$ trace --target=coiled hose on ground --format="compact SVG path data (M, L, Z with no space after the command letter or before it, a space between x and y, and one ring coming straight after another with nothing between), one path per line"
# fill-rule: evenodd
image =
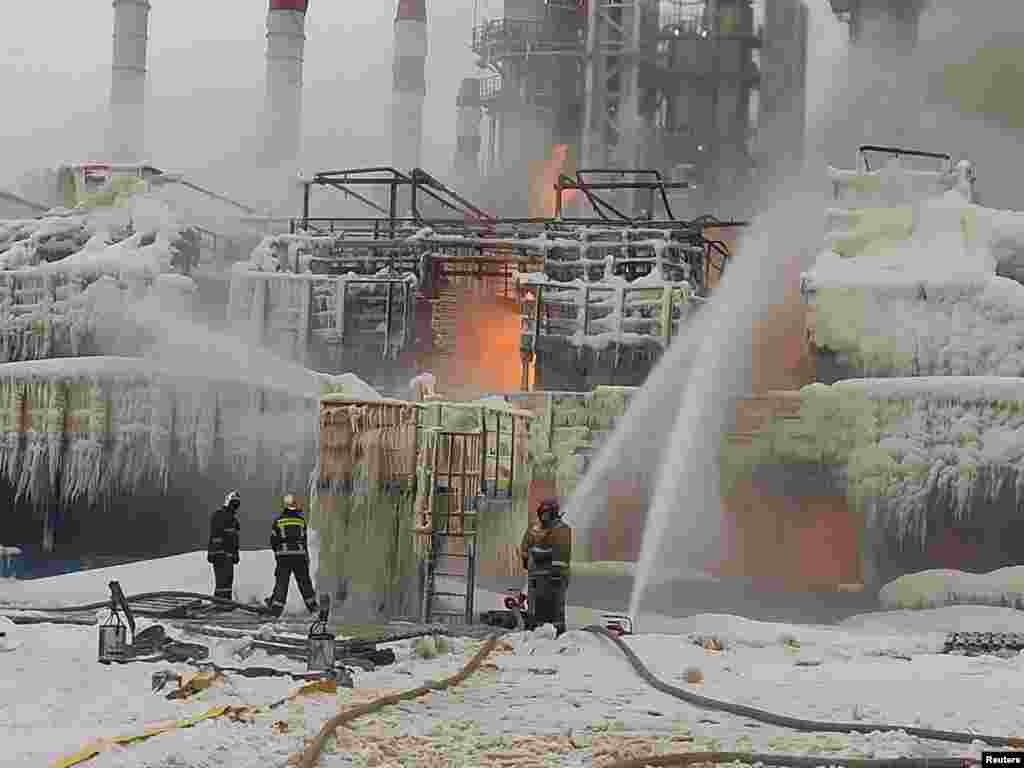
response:
M1024 739L945 731L903 726L855 723L834 723L806 720L702 696L668 684L654 676L620 636L601 626L591 625L582 630L609 639L621 650L640 677L655 689L700 708L720 711L803 732L854 732L861 733L901 731L923 739L968 744L977 740L992 746L1024 748ZM921 758L871 759L855 757L792 755L736 752L688 752L623 760L608 764L603 768L640 768L702 764L744 763L749 765L780 766L787 768L819 768L823 766L842 766L846 768L961 768L978 762L964 758ZM497 645L500 636L494 633L459 672L452 677L401 693L382 697L369 703L344 710L327 722L301 753L294 754L287 763L295 768L314 768L326 743L339 727L385 707L458 685L474 674ZM73 765L94 756L94 751L83 757L62 761L59 765Z
M951 731L945 731L901 725L853 723L815 721L779 714L749 706L706 697L669 684L654 676L634 652L619 635L602 626L592 625L582 629L587 632L607 638L621 650L639 676L652 687L666 694L700 708L719 711L786 728L806 732L852 732L864 734L901 731L918 738L964 744L980 741L992 746L1024 748L1024 738L986 735ZM842 762L832 758L816 765ZM666 765L674 765L683 763L662 763ZM937 765L936 761L931 761L929 765Z

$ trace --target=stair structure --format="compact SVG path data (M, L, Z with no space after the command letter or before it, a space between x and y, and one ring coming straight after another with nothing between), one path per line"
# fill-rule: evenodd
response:
M462 433L437 430L432 435L431 490L428 505L429 532L425 534L427 547L421 617L424 623L459 623L472 624L474 620L474 597L477 568L477 519L479 512L481 437L479 433Z

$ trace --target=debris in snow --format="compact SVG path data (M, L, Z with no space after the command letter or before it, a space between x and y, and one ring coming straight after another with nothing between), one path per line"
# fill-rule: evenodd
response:
M162 670L152 674L151 685L152 692L161 692L171 681L181 687L181 674L173 670Z
M785 633L780 635L778 639L779 644L788 649L799 649L801 644L797 638L791 634Z
M9 619L5 617L0 617L0 652L8 652L16 650L19 646L20 642L17 625Z
M553 624L545 623L533 631L531 635L531 639L536 642L539 641L547 641L554 640L557 636L557 629Z
M686 682L690 684L699 684L704 682L704 674L700 668L693 666L689 666L684 669L683 673L683 677Z
M212 687L222 685L227 681L223 673L215 672L200 672L181 682L178 689L166 695L166 699L171 700L182 700L187 699Z
M438 650L436 642L433 636L417 638L413 650L416 657L425 660L434 659L438 654Z
M704 636L698 635L690 636L690 641L694 644L708 651L723 652L729 647L726 641L714 635Z

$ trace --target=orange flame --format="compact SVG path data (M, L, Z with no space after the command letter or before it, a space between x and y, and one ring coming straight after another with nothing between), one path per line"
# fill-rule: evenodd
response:
M451 397L470 399L489 393L519 391L521 382L520 338L521 322L518 307L492 296L480 295L467 287L459 291L458 314L455 323L451 356L434 362L432 369L437 375L439 392Z
M556 195L554 188L561 174L571 175L575 172L574 163L570 155L570 146L566 144L557 144L552 147L548 157L536 165L535 171L531 173L530 208L530 217L549 218L554 217L556 210ZM570 204L578 195L578 190L563 190L563 206Z

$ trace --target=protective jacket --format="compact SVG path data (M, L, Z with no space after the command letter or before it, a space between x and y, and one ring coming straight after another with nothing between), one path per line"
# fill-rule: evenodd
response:
M307 521L297 510L284 510L273 522L270 540L270 545L276 557L301 558L308 559Z
M240 523L235 513L226 507L222 507L214 512L211 521L211 529L208 547L208 561L212 563L219 557L230 558L234 563L238 563L239 553Z
M547 527L538 522L531 525L524 534L520 551L523 566L530 575L563 575L567 578L571 561L572 533L571 527L559 518Z

